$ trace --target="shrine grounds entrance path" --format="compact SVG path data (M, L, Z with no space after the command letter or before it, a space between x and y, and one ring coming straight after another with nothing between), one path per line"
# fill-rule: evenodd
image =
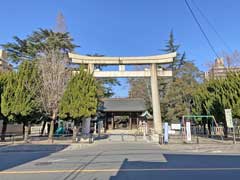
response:
M184 179L191 180L206 180L211 179L225 180L228 178L240 179L240 155L234 155L211 153L190 153L168 151L157 144L142 142L115 142L104 141L78 149L70 148L64 145L20 145L0 148L0 180L10 180L14 179L23 180L107 180L130 180L128 179L149 180L153 179L174 180Z

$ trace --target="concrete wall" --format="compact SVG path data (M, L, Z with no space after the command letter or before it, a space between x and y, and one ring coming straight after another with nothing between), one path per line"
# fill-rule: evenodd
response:
M7 134L11 133L19 135L22 135L23 127L23 125L21 124L8 124L7 127L7 133L6 131ZM1 119L0 122L0 132L1 134L2 126L3 121Z

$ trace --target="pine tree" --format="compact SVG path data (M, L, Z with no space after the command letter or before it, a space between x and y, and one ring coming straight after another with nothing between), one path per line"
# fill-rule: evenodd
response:
M170 33L169 39L164 50L167 53L177 52L177 56L173 59L173 63L167 68L171 68L173 72L173 77L169 78L161 79L159 85L160 93L162 100L162 114L163 118L167 121L174 122L178 122L183 115L190 114L191 110L192 94L200 79L201 73L198 69L193 62L186 60L186 56L185 51L182 55L179 52L180 45L175 44L174 36L172 30Z
M182 54L179 53L179 51L180 45L175 44L175 41L173 31L171 31L169 36L169 40L167 42L165 46L165 49L163 49L164 52L169 53L177 52L177 56L173 58L173 63L167 68L171 68L174 72L180 68L185 62L186 58L185 56L185 52Z
M75 142L78 131L79 127L78 128L79 122L84 120L84 118L90 117L96 114L97 104L97 89L96 82L93 76L87 72L86 73L82 67L81 67L78 73L75 74L71 79L68 84L63 96L61 100L59 109L61 118L69 120L70 119L74 121L74 125L73 142L74 140Z
M17 37L14 38L16 42L12 43L8 43L2 46L6 51L7 49L9 61L10 60L17 62L21 62L25 60L38 60L38 69L40 73L39 78L41 83L39 97L43 111L48 115L51 120L51 123L49 135L49 140L53 140L54 128L54 124L58 116L58 112L59 102L64 91L70 74L67 68L68 66L68 60L67 53L72 51L77 46L72 43L73 40L67 32L65 33L55 32L51 30L45 29L40 29L35 31L25 39L21 39Z
M14 112L14 106L16 94L17 81L17 77L16 72L12 72L8 74L10 75L8 76L6 85L1 96L1 113L10 120L14 120L15 119Z

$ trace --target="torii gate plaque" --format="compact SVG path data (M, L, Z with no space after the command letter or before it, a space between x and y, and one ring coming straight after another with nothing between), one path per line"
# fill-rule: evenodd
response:
M151 82L152 102L153 112L154 126L154 130L156 134L162 135L162 124L160 106L160 102L158 85L157 78L159 76L172 76L172 71L166 71L161 69L157 69L157 64L163 64L172 63L175 56L176 58L176 52L167 54L151 56L135 57L98 57L86 56L75 54L69 53L69 57L72 61L72 63L79 64L87 64L90 72L93 72L94 77L151 77ZM150 70L138 71L125 71L125 65L150 65ZM119 65L119 71L101 71L94 69L94 65L102 65Z

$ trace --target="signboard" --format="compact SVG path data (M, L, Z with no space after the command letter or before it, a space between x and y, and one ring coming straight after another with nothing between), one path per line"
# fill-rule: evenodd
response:
M164 143L166 143L167 145L168 141L168 131L169 129L168 124L166 121L164 124Z
M186 122L186 135L187 141L191 141L191 126L190 122Z
M229 128L233 128L232 114L231 109L225 109L225 116L228 129Z
M171 129L174 130L181 130L181 124L171 124Z

